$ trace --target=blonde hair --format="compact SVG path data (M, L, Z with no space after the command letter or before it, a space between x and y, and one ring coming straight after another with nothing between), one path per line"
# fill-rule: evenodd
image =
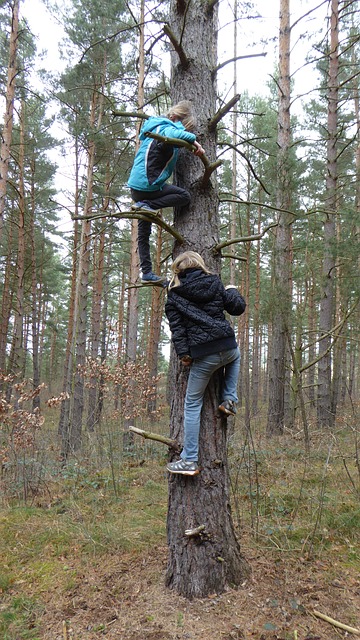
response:
M169 286L171 288L181 285L178 275L180 273L186 269L191 268L197 268L202 270L209 275L211 272L206 266L204 261L200 254L194 251L189 250L179 255L173 262L171 269L173 273Z
M170 108L167 114L167 117L172 120L180 120L186 129L191 131L195 128L196 122L194 117L192 113L191 101L183 100L178 103Z

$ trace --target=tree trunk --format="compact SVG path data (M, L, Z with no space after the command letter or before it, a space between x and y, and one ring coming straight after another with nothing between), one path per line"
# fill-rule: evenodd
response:
M64 374L62 392L66 397L62 400L60 414L58 432L62 442L61 448L62 452L62 457L65 459L69 450L69 434L70 428L69 424L70 406L70 396L72 384L72 376L74 351L75 317L76 289L77 277L78 252L79 236L79 223L75 218L74 225L74 238L72 252L72 260L71 287L69 305L67 337L64 362ZM79 214L79 149L78 140L76 137L75 144L75 208L74 213L76 218Z
M218 416L219 388L219 377L214 375L206 391L201 419L199 458L200 474L195 477L172 476L169 480L169 505L167 521L169 552L166 585L187 597L203 597L211 593L221 593L229 585L239 585L249 573L249 568L241 553L239 543L235 535L230 511L228 468L226 452L226 421ZM171 0L171 32L185 54L179 59L177 51L172 51L172 73L171 90L173 104L182 99L190 99L198 119L197 135L209 158L214 161L216 153L216 131L208 125L216 110L216 90L212 72L216 65L216 42L217 8L216 4L208 8L200 3L185 4ZM202 183L203 166L198 158L182 150L179 155L174 181L191 192L191 204L185 209L175 209L175 226L184 239L184 245L174 244L174 257L184 250L194 250L201 253L207 265L215 272L219 272L219 256L214 256L212 248L217 242L219 231L218 194L215 176L205 187ZM169 386L172 397L170 420L171 438L181 441L183 430L183 409L188 373L172 352L170 366L171 377ZM201 526L205 527L196 535L185 535L185 531Z
M339 19L338 10L338 0L331 0L330 46L328 80L328 105L327 128L328 132L327 153L327 171L325 209L330 212L325 214L323 245L324 249L322 274L323 278L319 322L319 334L320 338L319 349L320 360L318 364L317 418L320 426L330 428L333 424L331 378L331 336L330 332L334 318L334 292L335 260L334 245L336 236L335 229L335 216L337 209L337 122L338 100L338 82L339 65L338 52L339 44L338 23Z
M149 369L149 387L152 383L152 379L158 375L159 341L160 343L161 327L163 314L164 300L164 290L159 287L152 287L152 293L151 304L150 327L147 348L147 361ZM157 225L157 240L156 263L157 270L160 268L163 230ZM151 422L153 419L153 414L156 410L157 398L155 394L151 394L148 404L148 412Z
M138 319L138 310L139 302L138 289L135 287L131 287L128 292L127 326L126 339L126 361L132 362L136 361ZM140 7L139 32L139 63L138 86L138 110L142 112L144 105L144 81L145 75L144 52L144 0L141 0ZM137 248L138 228L138 222L134 219L131 225L131 251L130 274L130 283L136 282L139 270L139 261ZM128 430L128 427L135 422L131 419L124 419L124 434L123 443L125 449L130 449L133 445L133 433ZM132 415L132 393L128 393L126 401L125 414ZM139 135L142 122L140 119L137 124L135 153L139 146ZM130 381L130 385L134 384L134 381Z
M13 288L10 283L13 279L13 255L12 251L13 229L13 221L10 219L7 232L8 233L7 242L8 249L6 257L5 270L5 274L3 284L1 311L0 338L0 373L6 373L6 363L7 341L12 304L13 294ZM0 389L3 389L3 383L0 381Z
M267 436L282 434L284 429L287 346L286 332L290 325L291 303L290 274L290 259L291 237L289 215L279 210L274 252L274 269L273 296L274 304L273 315L272 338L269 368L269 396L267 430ZM279 62L278 99L278 134L277 205L280 210L290 208L290 180L289 153L291 142L290 115L290 23L289 0L280 0Z
M39 349L40 309L40 303L37 278L35 235L35 157L33 156L31 160L31 201L29 214L30 230L31 260L31 314L32 336L32 354L33 376L33 389L35 390L40 384ZM33 399L33 410L40 408L40 396L37 392Z
M254 416L257 413L258 409L260 382L261 360L260 337L260 288L261 258L260 243L258 240L256 247L256 276L255 295L253 317L253 346L251 392L251 400L252 406L251 411ZM258 218L257 233L260 233L261 227L261 207L259 207Z
M99 355L101 326L101 307L103 291L104 263L105 229L102 228L97 238L97 246L94 251L93 293L91 323L90 356L92 361L96 361ZM99 390L99 380L96 372L90 379L90 385L88 399L87 429L92 432L95 428L97 409L97 402Z
M10 159L10 151L12 136L16 78L18 73L17 64L18 35L19 11L20 0L14 0L12 11L12 17L9 50L9 59L6 90L5 95L5 111L4 122L1 134L0 155L0 240L1 242L3 227L3 218L5 210L7 185L8 168Z
M19 382L22 377L24 357L24 286L25 264L25 199L24 176L24 156L25 152L24 145L24 103L22 100L20 116L20 128L19 157L18 161L19 167L18 206L19 210L18 225L18 243L17 266L17 286L14 316L14 327L13 354L11 368L11 373L18 378L15 382ZM15 405L16 407L19 395L19 391L15 393Z

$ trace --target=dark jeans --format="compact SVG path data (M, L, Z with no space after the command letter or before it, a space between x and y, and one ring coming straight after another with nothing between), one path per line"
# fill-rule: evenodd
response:
M132 199L136 202L143 202L155 210L170 207L180 207L188 205L190 201L190 194L184 189L174 185L165 184L161 190L151 192L147 191L140 191L131 189L131 193ZM139 220L138 225L138 248L140 261L140 265L142 273L147 273L152 271L152 266L149 240L151 232L151 223L144 220Z

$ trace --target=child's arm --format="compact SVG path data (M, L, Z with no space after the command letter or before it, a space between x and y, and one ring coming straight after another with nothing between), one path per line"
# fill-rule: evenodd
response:
M244 299L238 290L234 285L229 285L224 289L223 296L224 304L224 308L230 315L239 316L245 311L246 307L246 303Z

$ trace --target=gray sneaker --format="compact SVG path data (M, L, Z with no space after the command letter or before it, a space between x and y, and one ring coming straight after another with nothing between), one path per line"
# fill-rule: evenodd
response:
M188 461L181 459L175 462L167 464L167 470L171 473L191 476L199 474L199 469L197 463L192 461Z
M151 206L144 202L140 201L135 203L130 207L134 211L139 211L143 210L147 211L156 212L157 210L158 209L153 209Z
M165 278L157 275L152 272L146 272L148 273L143 273L141 277L141 282L146 283L161 283L165 281Z
M218 408L219 408L219 410L227 415L230 415L235 416L237 411L236 410L236 406L234 401L232 400L226 400L220 404Z

